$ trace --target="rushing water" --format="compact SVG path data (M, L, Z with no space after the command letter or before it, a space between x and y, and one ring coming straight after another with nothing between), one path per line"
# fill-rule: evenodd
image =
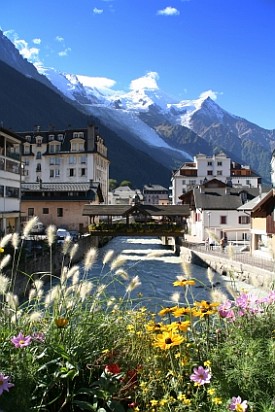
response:
M185 298L183 288L173 286L173 282L177 280L176 276L185 275L186 266L183 262L182 257L175 255L171 248L164 246L159 238L121 237L117 237L112 239L109 243L99 250L99 254L97 259L90 272L89 277L100 279L100 282L110 286L107 289L108 295L113 296L127 296L126 289L130 280L124 280L119 276L115 276L118 281L114 281L114 271L110 269L111 260L103 267L102 261L108 250L114 250L113 258L119 256L126 259L122 267L127 273L131 279L138 275L141 284L131 294L131 298L134 304L145 306L154 312L159 310L163 307L175 304L175 300L171 299L175 292L181 292L180 298L180 302L185 303ZM188 266L192 277L196 279L196 285L189 287L189 294L188 298L190 302L204 299L211 300L210 295L211 290L216 289L220 289L229 296L228 285L231 281L228 277L215 274L211 284L208 278L206 269L190 263ZM239 287L244 285L238 284Z

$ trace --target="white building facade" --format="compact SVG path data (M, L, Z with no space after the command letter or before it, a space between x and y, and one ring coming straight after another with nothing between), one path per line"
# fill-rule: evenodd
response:
M177 170L173 174L171 180L171 200L172 204L177 204L181 203L179 197L193 188L215 178L233 187L238 187L257 188L261 182L261 178L252 171L249 166L244 166L234 162L222 152L212 156L208 156L201 154L196 155L193 162L186 162Z

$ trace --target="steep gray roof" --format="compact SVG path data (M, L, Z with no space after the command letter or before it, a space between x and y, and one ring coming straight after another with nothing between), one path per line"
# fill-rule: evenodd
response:
M198 188L193 189L194 201L195 207L198 208L210 210L236 210L245 203L250 200L256 197L259 193L259 189L255 188L249 189L245 188L228 188L226 193L225 188L206 189L202 191Z

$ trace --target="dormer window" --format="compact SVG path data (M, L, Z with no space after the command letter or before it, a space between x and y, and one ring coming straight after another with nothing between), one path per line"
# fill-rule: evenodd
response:
M42 143L42 139L41 138L37 138L36 143L38 147L41 147Z
M74 132L73 134L73 138L84 138L84 132Z
M55 138L56 137L52 134L48 136L48 140L51 141L53 141Z
M58 137L58 141L62 141L63 139L63 134L58 134L57 139Z
M25 140L29 142L31 141L31 137L32 136L28 135L26 137L25 135Z

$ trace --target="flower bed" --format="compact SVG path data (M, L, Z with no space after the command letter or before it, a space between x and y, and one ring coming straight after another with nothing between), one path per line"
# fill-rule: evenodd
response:
M176 291L169 306L161 307L157 314L150 313L145 307L137 306L131 294L141 284L137 275L130 280L122 265L124 261L121 257L114 258L112 250L106 253L101 265L109 268L108 276L100 282L90 276L98 251L92 247L86 254L81 275L79 266L73 266L71 262L76 246L65 241L60 259L68 255L69 265L62 267L59 279L52 279L50 288L46 294L43 287L43 276L29 276L30 288L26 301L19 303L13 289L16 275L16 261L20 256L20 242L16 235L9 235L0 241L2 252L0 281L1 309L0 405L5 412L54 411L143 412L174 412L189 411L216 412L235 411L274 412L275 379L274 375L275 353L275 294L272 290L263 299L257 299L243 291L239 293L232 287L230 299L213 287L211 301L189 299L197 279L189 273L187 264L183 263L183 274L173 281ZM119 282L125 284L125 296L116 298L106 293L107 284ZM14 245L14 256L8 258L3 251L8 243ZM54 227L47 231L49 249L53 245ZM213 274L208 269L208 280L213 279ZM5 274L7 266L11 274L11 279Z

